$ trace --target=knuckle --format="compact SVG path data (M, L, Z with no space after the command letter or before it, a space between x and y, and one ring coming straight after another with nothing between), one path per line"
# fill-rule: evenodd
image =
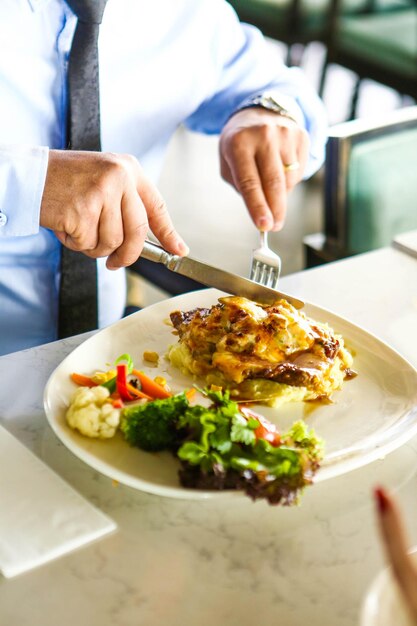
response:
M263 216L265 215L266 207L265 205L259 202L255 202L257 203L252 204L250 208L250 213L254 216Z
M77 237L75 234L71 239L72 243L71 246L74 250L82 252L90 251L94 250L95 246L88 240L84 237Z
M115 250L121 246L123 242L123 237L121 236L114 236L111 238L107 238L104 242L100 242L103 249L104 250L106 250L106 254L108 254Z
M101 171L102 175L106 176L109 173L120 171L124 169L123 161L120 155L115 153L109 152L101 153L100 157Z
M288 124L283 124L278 126L279 132L282 137L287 138L291 136L294 132L298 133L298 128L294 128L291 126L286 125Z
M163 228L159 228L158 233L158 238L164 240L168 240L174 236L175 236L175 230L172 225L165 225L161 227Z
M156 198L154 206L154 210L155 214L159 215L166 214L168 211L167 206L165 202L162 198Z
M104 203L105 195L105 188L97 182L94 181L84 199L80 203L80 209L87 222L93 222L97 221L101 212Z
M108 160L105 165L104 172L104 176L110 176L113 178L120 179L124 180L128 174L128 169L125 161L118 155L116 158Z
M149 210L156 218L160 218L168 213L168 210L165 202L162 197L158 196L153 197L151 201L149 206Z
M238 184L239 191L243 194L248 194L252 193L258 189L259 185L259 184L256 178L252 177L246 177L248 178L243 178L239 179Z
M145 239L147 233L149 229L149 225L147 220L136 225L136 227L130 229L129 232L129 236L136 240L139 239Z
M269 142L276 139L276 127L274 127L269 124L263 123L265 124L262 124L257 127L257 131L261 139L265 142Z
M109 184L114 184L115 181L120 181L123 183L132 176L132 172L139 167L139 163L133 155L127 154L118 154L109 152L102 154L102 160L101 175L99 181L99 186L102 187Z
M100 175L91 181L87 191L82 194L76 196L73 200L73 206L77 220L77 228L90 228L97 223L103 207L106 195L106 186L102 184Z
M83 246L81 241L74 238L69 238L71 239L67 239L65 244L67 248L77 252L80 252L84 250L84 246Z
M124 153L119 155L120 158L126 163L130 165L132 165L136 167L139 167L139 162L135 156L129 153Z
M284 176L280 176L276 174L266 174L263 180L264 186L273 191L279 191L283 189L286 185L286 181Z
M229 139L228 144L229 151L230 151L234 154L238 154L242 153L247 152L247 147L248 129L240 129L240 130L232 134Z

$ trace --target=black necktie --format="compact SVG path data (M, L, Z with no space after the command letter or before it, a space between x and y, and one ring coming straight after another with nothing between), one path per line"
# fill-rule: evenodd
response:
M99 83L98 64L98 52L97 45L99 29L107 0L65 0L78 18L70 53L68 72L69 97L68 108L68 143L70 149L97 151L101 151L100 132ZM65 247L62 247L58 324L58 336L62 338L96 329L98 325L98 316L97 265L96 261L78 252L74 252Z

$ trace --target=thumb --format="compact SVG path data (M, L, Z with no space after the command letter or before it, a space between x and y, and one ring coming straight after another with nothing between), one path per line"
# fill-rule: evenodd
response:
M189 253L189 249L183 239L176 230L174 226L165 202L158 190L146 179L140 176L136 187L145 207L148 218L149 225L151 230L162 246L172 253L183 257Z

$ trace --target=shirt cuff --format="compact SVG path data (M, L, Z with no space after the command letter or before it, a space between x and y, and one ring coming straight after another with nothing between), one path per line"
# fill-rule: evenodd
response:
M0 237L6 237L27 236L37 234L40 226L40 210L47 170L49 149L43 146L5 145L0 145Z

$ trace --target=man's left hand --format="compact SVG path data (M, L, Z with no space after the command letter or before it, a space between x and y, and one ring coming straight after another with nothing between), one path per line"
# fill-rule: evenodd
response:
M241 193L252 219L259 230L280 230L284 224L287 205L287 193L302 179L308 158L309 140L307 132L291 119L260 108L250 108L241 111L232 116L221 133L220 142L221 176Z

